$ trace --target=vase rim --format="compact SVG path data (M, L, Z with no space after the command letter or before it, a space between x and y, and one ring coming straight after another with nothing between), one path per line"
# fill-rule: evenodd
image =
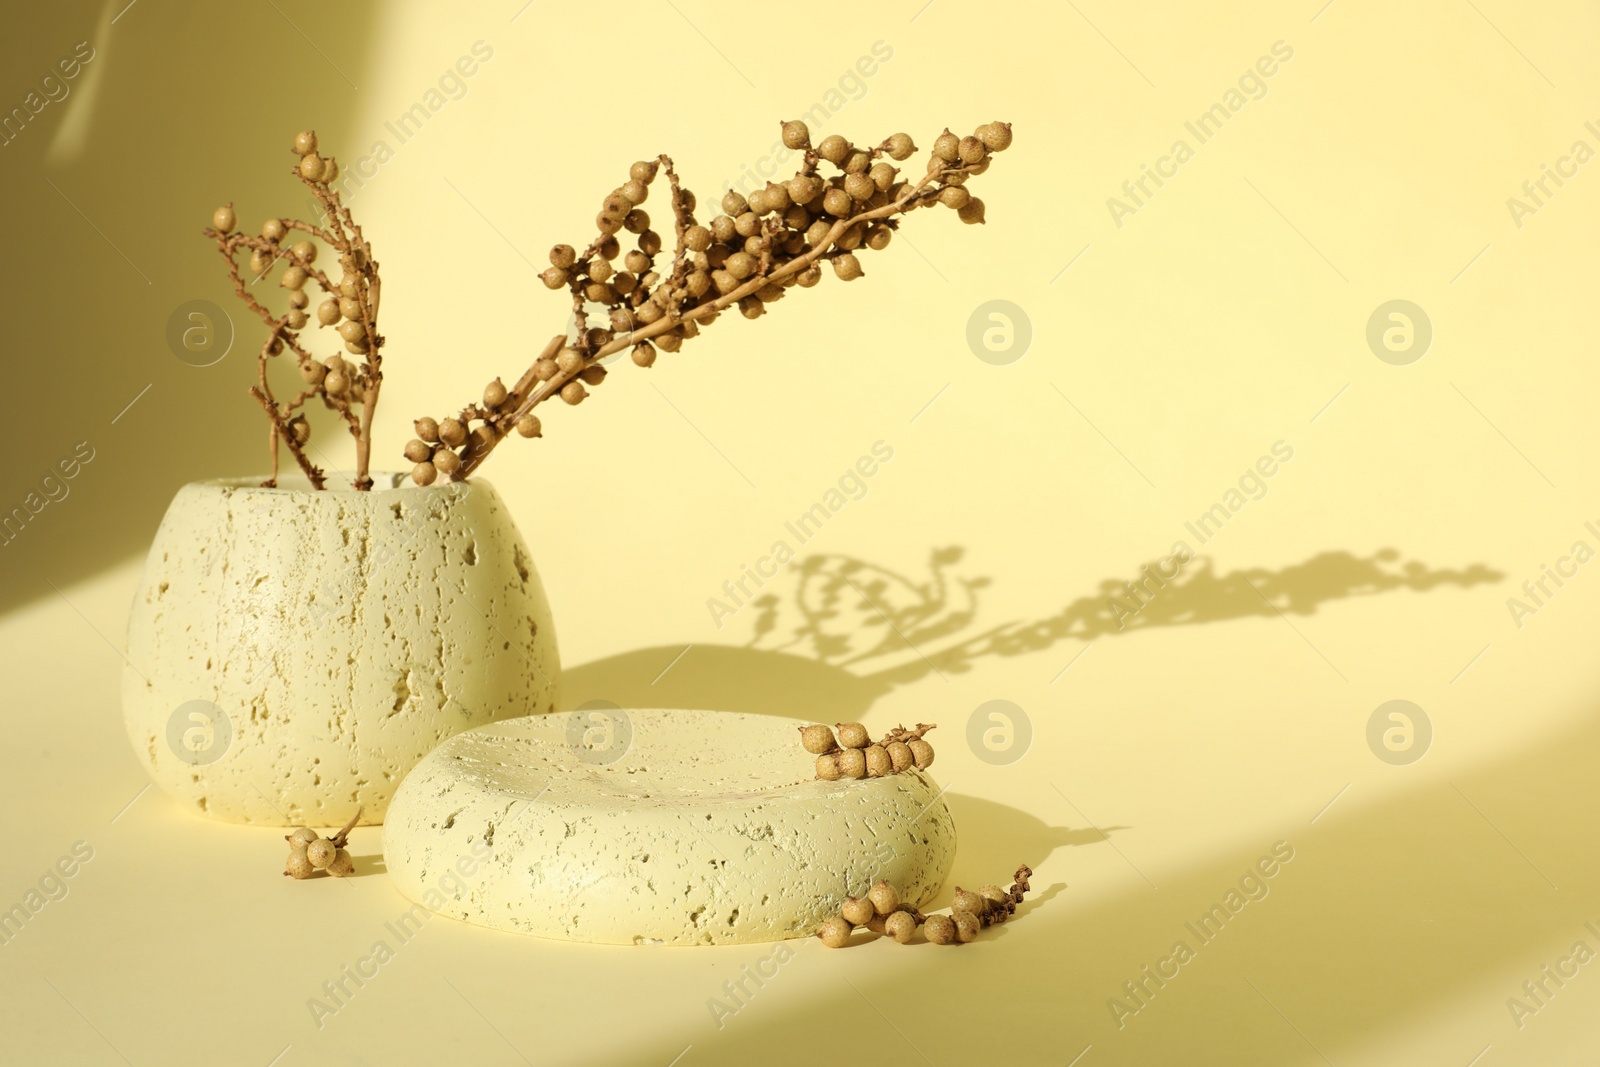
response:
M319 496L331 494L368 496L393 492L439 493L448 491L463 492L475 486L488 486L488 482L481 478L458 482L442 480L428 486L418 486L411 481L410 472L382 471L368 472L374 483L371 490L359 491L351 485L354 475L351 471L325 471L326 489L314 490L301 471L280 472L279 485L269 488L261 484L267 477L263 474L220 477L201 479L188 483L187 488L212 489L228 489L269 494L286 494Z

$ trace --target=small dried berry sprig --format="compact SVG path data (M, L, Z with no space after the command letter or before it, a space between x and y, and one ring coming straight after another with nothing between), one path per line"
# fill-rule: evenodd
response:
M897 892L886 880L875 883L864 898L847 897L838 914L822 922L817 936L830 948L847 946L856 927L865 927L874 933L888 935L901 944L912 942L919 926L926 941L936 944L964 943L975 940L982 928L1006 922L1029 890L1030 867L1020 865L1014 877L1014 882L1007 891L992 885L983 886L976 893L956 887L950 915L925 915L916 908L901 902Z
M899 773L913 767L924 770L931 766L935 755L933 748L922 736L937 725L919 723L912 731L898 725L875 744L861 723L838 723L838 738L825 724L814 724L799 728L803 747L816 756L816 779L832 781L842 778L861 779Z
M994 885L984 885L975 892L956 887L949 917L931 916L941 922L923 926L925 938L935 943L964 942L974 940L981 928L1007 922L1030 888L1029 881L1033 871L1026 865L1020 865L1015 874L1013 884L1005 891Z
M324 227L293 218L268 218L257 236L236 231L237 218L231 202L216 209L205 235L215 240L233 282L236 295L260 318L269 331L259 352L257 381L249 390L268 416L271 474L264 486L276 486L281 440L316 490L326 487L325 473L305 455L312 428L301 411L306 402L317 399L340 417L355 440L355 489L369 490L372 425L380 388L383 338L376 330L381 284L371 247L333 186L340 172L335 158L319 154L315 131L304 130L295 137L291 148L300 159L292 172L311 192L322 209ZM306 283L314 281L326 297L313 313L318 328L335 328L347 353L360 358L360 362L347 361L341 353L321 361L302 343L301 332L312 322ZM287 350L294 355L302 387L293 397L279 402L268 380L269 361ZM281 266L279 285L288 291L288 311L275 315L251 292L255 284ZM342 275L337 282L315 264L319 247L307 238L288 243L291 232L318 239L335 252ZM237 256L247 250L251 281L244 279Z
M441 474L456 481L467 478L512 431L523 437L543 436L534 408L554 396L576 406L607 377L601 360L628 347L635 365L651 367L659 351L675 352L730 307L753 320L794 287L814 287L822 277L821 260L830 260L836 278L847 282L863 276L860 253L885 249L905 212L944 204L966 223L984 223L984 204L966 189L968 179L987 170L990 156L1013 142L1010 123L988 122L963 138L946 129L935 139L924 176L903 181L896 166L917 151L909 134L896 133L874 147L859 147L834 134L813 145L805 122L782 122L782 143L803 155L795 176L743 195L730 188L707 225L696 222L696 195L681 185L670 156L634 162L626 181L605 197L596 220L599 235L580 253L570 244L555 245L541 279L548 288L569 291L576 333L554 335L528 369L509 387L498 377L485 386L481 401L447 418L420 417L405 452L417 484L429 485ZM656 266L664 242L643 207L652 183L661 172L667 176L675 244L670 265ZM590 309L605 316L605 325L588 326ZM624 255L620 236L625 230L636 246ZM838 172L827 179L817 173L824 162Z
M305 827L298 828L284 838L291 845L283 874L299 879L310 878L320 869L335 877L345 877L354 873L353 859L345 847L350 833L359 819L362 810L358 807L357 811L338 833L329 838L319 837L315 831Z

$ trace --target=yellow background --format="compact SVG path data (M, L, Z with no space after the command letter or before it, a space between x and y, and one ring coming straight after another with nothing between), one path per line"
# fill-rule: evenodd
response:
M235 6L113 2L8 12L0 106L9 110L80 39L97 52L72 89L0 152L6 212L8 439L0 502L7 511L80 439L97 457L0 555L0 672L8 680L0 902L9 907L80 839L95 856L0 954L0 1058L16 1063L555 1063L1558 1064L1591 1062L1599 1047L1600 964L1587 965L1519 1028L1506 1003L1600 925L1595 634L1600 578L1586 566L1518 628L1506 600L1600 521L1593 456L1596 163L1586 165L1519 228L1505 203L1600 121L1594 4L1462 0L1410 3L882 3L804 8L706 3L390 5L343 13L297 0ZM302 210L285 146L306 125L347 162L360 156L479 39L495 54L352 201L383 262L388 365L378 455L395 457L413 417L466 403L493 375L515 376L566 311L535 279L550 243L586 241L598 202L637 157L669 151L704 204L882 40L894 53L821 130L867 140L1012 120L1017 140L972 187L989 205L985 228L921 211L857 283L792 294L759 323L728 318L648 372L625 365L581 409L549 411L544 441L508 443L485 470L515 511L553 602L568 678L566 700L740 707L872 726L930 720L962 840L954 883L1002 881L1020 860L1038 872L1019 921L962 948L874 943L836 953L810 941L720 1029L706 1004L770 946L675 951L567 946L434 921L320 1030L305 1004L408 906L382 875L377 828L354 835L360 879L304 885L279 878L280 832L198 822L143 784L116 706L121 635L141 553L170 495L187 480L262 470L262 421L245 396L254 341L198 228L228 198L245 221ZM882 606L915 604L935 549L959 548L947 573L977 580L973 609L941 601L946 630L853 666L793 643L794 575L769 584L781 613L753 650L757 610L714 624L705 604L880 439L895 455L803 551L901 574ZM1310 610L1170 588L1146 626L998 650L978 635L1049 618L1158 558L1278 440L1295 454L1203 550L1218 576L1248 572ZM1107 1004L1280 839L1296 850L1270 887L1121 1029ZM1106 205L1281 39L1294 57L1121 228ZM170 311L192 298L222 304L241 327L233 354L207 369L176 360L163 338ZM1421 761L1392 767L1367 748L1367 718L1391 698L1423 707L1435 734ZM1368 316L1393 298L1421 305L1435 333L1422 360L1393 367L1366 346ZM972 710L998 698L1023 708L1034 734L1023 759L994 766L964 743ZM994 367L967 346L968 317L992 298L1024 309L1034 340L1019 362ZM1479 567L1495 581L1440 580L1352 595L1350 564L1387 548L1428 575ZM829 626L848 648L876 642L886 629L851 603Z

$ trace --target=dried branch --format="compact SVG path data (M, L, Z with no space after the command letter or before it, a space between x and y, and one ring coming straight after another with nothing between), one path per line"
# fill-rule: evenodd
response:
M629 347L635 365L651 367L659 351L673 352L734 306L747 318L758 318L790 288L817 285L825 258L844 282L863 276L857 252L885 249L905 212L939 203L956 210L963 222L982 223L984 208L964 187L1013 139L1009 123L987 123L965 138L946 130L936 139L924 177L903 181L894 165L916 151L909 135L897 133L872 148L858 148L836 134L813 146L804 122L782 123L783 144L802 155L795 177L743 195L730 189L721 199L722 213L703 226L695 220L696 201L666 155L632 164L627 181L607 195L595 220L599 234L582 252L557 244L541 278L548 288L568 290L575 330L553 336L509 390L498 377L483 389L482 403L465 405L454 417L417 419L417 437L404 448L416 483L428 485L440 474L458 480L468 478L506 437L543 434L534 409L555 395L575 406L608 376L602 361ZM319 489L325 476L304 454L311 428L301 410L313 397L338 416L356 441L355 489L369 490L373 422L381 388L384 338L377 329L382 280L369 243L336 189L338 162L318 154L316 135L308 129L295 137L296 174L322 209L321 225L293 218L267 219L258 236L238 232L232 203L217 209L206 233L224 258L236 295L267 328L252 394L269 417L270 484L276 484L280 440ZM665 275L654 267L663 243L642 205L657 174L666 174L675 248ZM304 387L288 402L278 402L269 383L268 365L285 350L291 352ZM335 327L347 353L319 360L301 338L314 314L318 328ZM279 286L289 290L289 311L276 315L251 289L257 282L280 269ZM318 248L311 238L332 249L342 271L337 281L315 264ZM320 288L326 299L311 313L308 283ZM605 308L607 325L589 326L593 307ZM247 284L237 257L247 252L253 279ZM626 232L638 246L623 255L619 235ZM824 161L839 172L826 180L817 173ZM309 238L286 244L291 233Z
M325 477L321 469L311 464L273 401L258 386L250 386L249 393L261 404L269 419L274 433L273 442L280 437L289 444L292 453L315 489L324 489ZM264 487L276 487L277 455L275 445L272 450L272 476Z
M259 356L258 382L249 389L268 415L271 426L269 453L273 470L267 484L276 484L279 440L286 444L317 489L325 487L322 472L305 457L303 447L310 437L310 424L297 411L311 398L319 398L344 424L356 442L355 489L369 489L372 426L381 382L381 352L384 340L376 328L381 283L371 249L333 185L340 171L335 159L318 155L314 131L304 131L295 138L293 149L299 160L293 172L323 207L325 227L294 218L268 218L257 236L234 231L237 220L231 203L218 208L205 235L214 239L232 280L235 294L266 326L269 334ZM311 322L307 284L314 283L326 298L315 313L318 328L335 327L347 352L362 359L353 363L339 353L320 361L301 340L301 333ZM304 388L288 403L277 402L268 379L268 362L286 349L293 353ZM289 291L289 312L276 316L250 289L281 266L279 285ZM309 240L285 243L291 233L307 234L333 249L344 274L337 282L315 264L318 248ZM248 251L253 278L247 285L236 257Z
M964 188L968 178L986 171L990 154L1007 148L1013 139L1009 123L987 123L965 138L946 130L936 139L925 175L914 182L900 180L898 170L881 157L903 162L916 150L909 136L899 132L871 149L857 148L837 134L812 147L804 122L783 122L784 145L803 153L795 178L753 191L748 198L731 189L722 199L723 214L706 227L695 223L695 195L682 187L670 156L633 164L628 181L606 196L596 220L600 235L580 254L564 243L550 250L551 267L540 276L549 289L568 288L577 333L554 337L509 391L497 378L485 388L482 406L468 406L457 418L416 420L417 437L405 449L416 483L428 485L440 474L460 481L470 476L513 430L525 437L543 436L534 409L555 395L574 406L607 377L600 361L628 347L637 366L653 366L658 348L672 353L725 310L736 306L745 318L757 318L792 286L811 287L821 279L820 261L827 258L842 281L863 276L857 252L886 248L903 213L939 203L956 210L962 222L983 223L984 205ZM672 265L664 280L652 267L662 244L642 207L658 171L667 175L675 241ZM607 307L611 327L588 327L588 306ZM616 269L622 230L637 236L637 246ZM840 172L825 180L815 172L824 160Z

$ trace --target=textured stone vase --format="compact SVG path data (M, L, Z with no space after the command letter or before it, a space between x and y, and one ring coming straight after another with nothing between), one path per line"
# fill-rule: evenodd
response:
M447 737L484 723L553 709L560 674L557 647L548 603L529 553L495 489L481 480L417 488L399 475L382 474L374 491L259 488L259 478L194 482L179 491L166 513L150 551L130 615L122 695L126 725L138 757L158 786L200 813L225 820L274 825L338 826L362 806L362 824L380 823L400 781L416 762Z

